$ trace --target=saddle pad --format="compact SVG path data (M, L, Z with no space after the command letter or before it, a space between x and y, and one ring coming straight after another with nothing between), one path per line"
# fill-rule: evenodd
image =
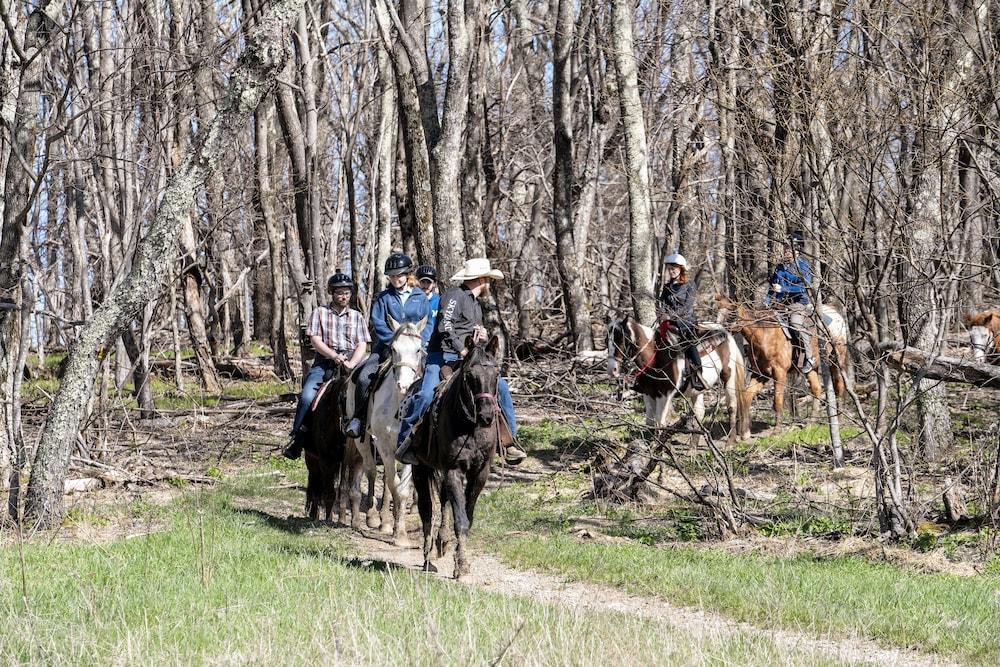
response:
M309 408L309 412L315 411L327 389L336 382L337 378L335 377L324 382L320 387L315 397L311 403Z

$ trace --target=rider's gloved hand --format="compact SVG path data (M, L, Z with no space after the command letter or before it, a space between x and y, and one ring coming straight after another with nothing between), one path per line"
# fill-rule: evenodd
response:
M776 293L780 293L782 290L781 285L777 283L772 283L771 286L771 290Z

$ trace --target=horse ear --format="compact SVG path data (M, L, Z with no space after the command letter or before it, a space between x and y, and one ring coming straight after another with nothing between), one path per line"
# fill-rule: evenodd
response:
M490 354L495 357L498 355L500 346L499 339L497 335L493 335L490 339L487 344L487 349Z
M387 319L390 327L394 332L399 329L400 325L391 315L387 315Z
M428 323L429 315L425 315L417 324L417 331L418 333L422 332Z
M465 348L468 350L472 350L475 346L474 338L470 335L468 335L465 340Z

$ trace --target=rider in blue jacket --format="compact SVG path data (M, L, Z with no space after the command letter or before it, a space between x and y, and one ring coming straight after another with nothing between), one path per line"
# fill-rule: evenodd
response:
M375 339L373 353L366 359L356 378L354 413L345 429L346 436L359 438L364 430L364 420L367 410L367 401L371 383L381 363L389 357L391 344L395 331L391 323L401 324L430 319L430 304L424 292L409 285L409 277L413 270L413 262L406 254L394 253L387 259L384 272L390 285L377 295L372 305L370 319ZM425 323L422 335L425 350L433 328Z
M766 307L773 304L779 305L789 313L790 327L797 337L804 354L805 360L800 370L804 374L814 369L816 364L812 354L811 336L805 322L810 305L808 290L812 284L813 276L809 264L802 256L804 241L803 233L795 231L789 235L785 249L784 261L776 266L770 278L770 288L763 302Z

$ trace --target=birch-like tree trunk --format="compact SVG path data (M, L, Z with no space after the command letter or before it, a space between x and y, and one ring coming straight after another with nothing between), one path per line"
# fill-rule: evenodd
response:
M63 379L49 414L35 458L27 494L26 519L39 528L50 528L59 524L63 511L63 485L72 451L76 441L82 410L81 397L89 396L99 368L99 361L116 334L131 321L145 304L162 291L166 266L176 256L179 232L194 200L194 196L207 177L226 156L238 133L244 130L261 100L273 89L275 80L287 58L288 28L306 0L276 0L247 34L245 48L228 82L229 94L218 114L171 178L152 223L140 242L128 275L111 292L81 331L70 353Z
M649 185L649 172L645 125L642 105L639 93L636 61L634 51L632 4L630 0L613 0L612 5L612 45L625 140L626 172L630 215L629 234L629 274L633 309L640 322L649 323L655 322L655 298L653 292L653 273L652 252L654 241Z

